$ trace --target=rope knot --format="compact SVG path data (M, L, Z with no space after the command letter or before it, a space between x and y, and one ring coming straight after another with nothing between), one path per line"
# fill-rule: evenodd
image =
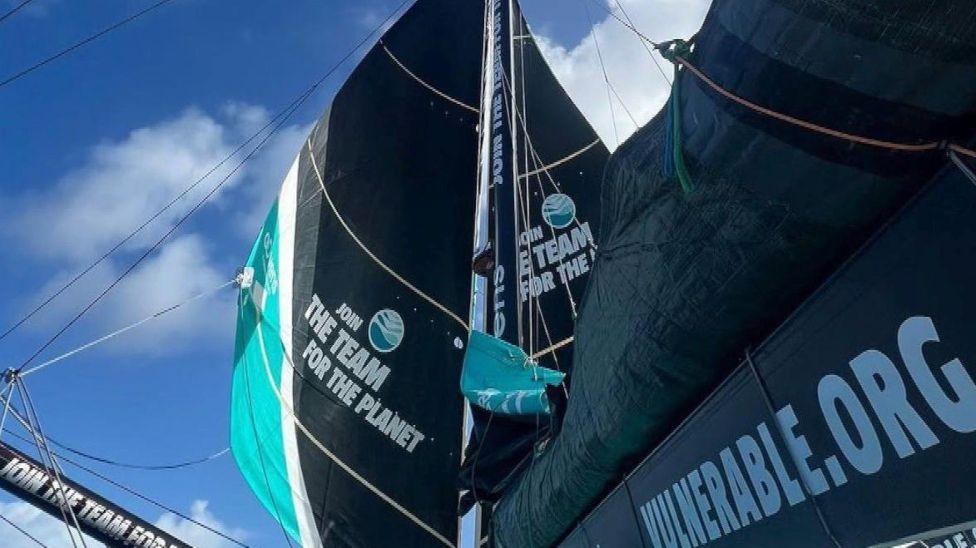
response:
M678 57L686 57L691 53L692 41L681 39L672 39L659 44L655 47L665 59L674 64L679 62Z

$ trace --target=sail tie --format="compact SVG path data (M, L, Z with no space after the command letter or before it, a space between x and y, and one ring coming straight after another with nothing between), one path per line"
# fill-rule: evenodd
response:
M384 51L394 63L398 66L408 75L420 84L432 92L444 99L456 105L475 113L480 113L479 109L469 105L439 90L418 76L405 66L387 47L381 40L380 45Z
M311 156L311 164L326 201L336 218L347 233L367 256L385 271L411 291L444 313L464 328L465 332L470 330L467 323L460 317L441 303L418 288L405 279L375 255L358 237L351 229L339 212L326 188L325 183L318 166L314 159L314 151L312 146L311 137L307 141L307 146Z

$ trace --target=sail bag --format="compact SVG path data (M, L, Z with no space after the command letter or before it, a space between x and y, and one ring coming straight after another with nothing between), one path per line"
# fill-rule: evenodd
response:
M693 182L690 193L665 169L666 113L657 117L613 154L605 177L598 253L578 319L569 406L559 435L496 506L492 531L497 545L507 547L547 546L556 542L736 365L748 347L758 344L849 255L947 162L943 151L911 153L858 145L807 131L758 114L727 99L684 69L679 77L682 147ZM808 0L715 1L689 59L720 86L768 108L846 132L898 142L966 141L976 126L976 9L970 0L904 1L894 11L888 2Z
M454 546L457 532L455 482L460 461L463 403L458 387L467 334L477 155L477 136L483 4L477 1L419 0L373 47L344 83L295 160L246 261L254 280L240 294L231 409L231 446L242 475L272 516L303 546Z

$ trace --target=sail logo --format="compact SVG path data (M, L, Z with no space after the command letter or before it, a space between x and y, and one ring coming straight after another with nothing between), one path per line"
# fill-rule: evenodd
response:
M547 196L542 204L542 215L546 223L555 229L563 229L572 224L576 217L576 206L572 199L566 194L557 193Z
M404 335L404 323L400 315L395 311L391 309L385 309L376 313L372 318L369 325L368 334L370 342L377 351L383 353L389 353L398 347L402 340Z

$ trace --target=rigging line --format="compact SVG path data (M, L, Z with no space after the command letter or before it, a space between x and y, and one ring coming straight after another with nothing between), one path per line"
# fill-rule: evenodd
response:
M528 178L552 169L572 160L588 151L595 146L601 143L601 139L597 138L592 142L580 149L564 157L549 164L544 165L519 176L521 178Z
M964 147L958 144L941 141L934 141L917 144L902 143L887 141L839 131L781 113L759 105L735 94L716 83L699 69L682 56L674 54L674 61L682 65L703 82L718 93L731 100L756 112L814 132L864 145L904 152L925 152L944 148L976 159L976 150ZM623 25L632 31L639 37L659 50L667 44L660 44L651 40L631 25L625 22L604 7L602 8ZM590 0L598 4L595 0Z
M611 121L617 146L619 146L620 142L618 131L615 118L615 114L613 104L613 99L611 93L612 86L609 79L604 60L597 36L596 29L590 12L585 0L580 0L583 5L591 30L591 34L593 38L596 50L606 85L607 91L608 103L611 116Z
M77 275L65 285L51 295L27 315L13 325L0 335L0 341L19 327L112 254L202 182L264 132L283 116L287 120L312 94L323 83L374 35L388 23L410 0L403 0L390 14L367 34L350 50L327 70L321 77L297 96L287 105L276 113L265 125L243 142L233 151L221 160L199 179L191 185L134 231L124 238L111 249ZM271 132L275 132L283 124L278 124Z
M976 185L976 173L958 156L954 150L949 150L948 155L953 164L969 179L969 181Z
M31 429L40 458L40 462L45 465L45 470L57 480L58 484L57 494L61 495L58 505L73 546L77 546L72 531L72 525L69 521L68 516L69 514L83 547L88 548L74 511L67 498L61 472L46 443L39 419L25 384L14 374L12 381L20 392L20 396L25 408L28 419L31 425ZM46 462L50 462L50 468L47 467Z
M1 16L0 17L0 24L8 18L12 16L32 2L34 0L23 0L20 4L16 5Z
M562 284L565 288L570 306L571 319L575 321L577 314L577 307L571 287L568 279ZM546 195L541 175L537 174L535 178L541 195L545 197ZM553 226L549 225L549 231L552 238L556 239L557 235ZM561 254L558 259L561 268L564 264L563 258ZM538 158L534 155L533 161L534 166L538 166ZM546 326L546 334L550 344L552 343ZM543 317L543 323L545 327L544 315Z
M652 49L648 47L648 43L643 40L638 40L648 53L652 61L669 86L672 85L671 80L655 56ZM620 0L614 0L617 6L623 14L632 27L634 26L634 22L625 9Z
M46 474L50 477L55 477L44 456L39 439L33 428L28 428L33 438L33 443L38 452L38 461L44 469ZM69 539L73 547L77 548L77 544L66 513L63 505L58 503L58 508L67 531ZM26 407L26 400L22 392L15 376L9 376L9 382L13 390L17 389L22 401ZM63 485L58 491L63 497ZM12 397L12 391L7 400Z
M38 371L72 356L76 354L127 332L148 322L180 308L192 302L212 295L224 288L235 283L235 280L230 280L213 289L199 293L188 298L183 301L158 311L138 321L116 330L67 352L28 369L19 374L23 377Z
M127 24L139 18L172 1L173 0L159 0L159 1L103 29L36 63L23 69L1 81L0 82L0 87L7 85L74 51Z
M526 133L530 151L535 158L538 165L543 163L531 140L531 136L528 136L528 128L521 112L517 109L514 109L523 131ZM550 183L558 192L562 193L562 190L547 168L543 167L543 171L546 175ZM507 78L503 78L503 86L510 91L510 84ZM573 218L577 227L583 227L578 218ZM594 250L598 249L596 242L591 240L591 245Z
M526 154L527 158L531 155L532 164L535 169L531 172L528 172L528 159L526 162L526 169L527 173L525 177L526 187L526 196L529 197L529 182L530 174L535 174L540 193L544 198L546 195L541 179L539 167L541 160L534 150L528 132L527 125L523 124L523 133L526 142L525 146L527 153L531 147L533 154ZM568 280L562 284L565 288L570 307L571 318L576 319L576 305L572 290L569 285ZM598 137L595 141L583 149L555 163L557 164L563 163L587 150L600 141ZM551 345L551 338L549 335L541 305L541 299L537 304L539 314L542 319L548 341ZM556 238L555 229L550 225L549 230L552 237ZM559 256L559 266L563 265L563 257ZM531 254L531 245L527 243L527 247ZM529 207L527 202L526 206L527 216ZM525 122L525 119L519 116L519 119ZM532 265L530 258L530 268ZM528 226L525 230L528 231Z
M53 455L79 469L129 494L207 530L214 534L245 548L249 548L247 545L181 512L142 494L108 477L93 469L63 455L52 451ZM10 413L26 429L30 430L26 420L13 408ZM10 430L3 431L25 443L31 443L29 439Z
M531 223L529 181L524 181L524 192L519 185L518 171L516 170L513 182L516 192L516 204L521 200L523 211L516 211L516 218L520 212L523 216L522 221L523 233L528 233ZM536 344L537 329L534 324L535 316L533 312L533 306L538 309L540 304L538 297L534 298L529 290L527 303L528 337L528 350L532 352ZM527 93L525 63L525 41L521 39L518 43L519 61L519 81L521 101L527 119L528 114L527 107ZM523 132L522 138L523 158L523 172L528 171L529 161L527 133ZM529 30L524 27L524 18L520 16L518 20L518 35L527 35ZM522 242L519 236L518 223L516 219L516 249L520 251ZM529 283L535 278L534 267L530 259L529 266ZM527 253L531 253L530 245L527 241L525 245ZM519 98L515 96L513 100L517 109ZM520 296L516 296L517 300L521 301Z
M258 338L258 344L262 354L262 359L269 386L290 420L319 451L358 482L379 498L388 504L419 527L450 548L455 548L454 544L445 537L392 498L371 483L327 448L317 437L312 434L301 420L297 417L293 408L286 402L274 380L266 353L263 332L259 324L263 322L263 316L255 301L255 319L258 326L255 330ZM298 371L288 350L278 331L273 330L282 351L282 355L292 369ZM244 307L240 307L242 315ZM252 294L251 300L254 302Z
M613 93L634 125L638 130L640 127L640 125L618 92L615 86L614 87L611 83L610 88Z
M307 140L307 145L310 155L310 162L324 196L331 210L341 225L363 252L385 271L417 295L447 315L463 327L465 331L470 331L466 322L448 308L413 285L401 276L369 250L348 225L337 209L328 192L315 158L310 136Z
M212 167L203 175L182 191L175 197L112 247L49 296L19 320L7 328L0 336L0 342L27 321L105 260L183 198L255 139L266 130L286 112L287 108L281 110L261 128L241 143L229 154Z
M19 376L16 380L17 387L22 391L22 399L28 412L28 418L32 417L39 438L43 443L43 449L50 463L55 476L59 483L62 502L67 511L70 516L82 546L87 548L87 544L75 511L73 507L68 500L64 490L63 471L59 463L54 457L42 428L38 414L32 397L25 382Z
M575 337L571 336L565 339L533 354L529 356L529 360L535 360L545 355L556 351L574 342L574 338Z
M864 145L905 152L924 152L938 149L943 143L933 141L919 144L900 143L876 139L848 133L832 129L763 107L731 92L715 82L684 57L676 55L675 60L711 88L723 96L739 104L757 112L790 124L818 133Z
M655 48L658 48L659 44L652 40L642 33L633 25L623 20L606 6L595 0L589 0L594 4L607 13L622 25L624 26L633 32L641 39Z
M13 383L8 383L0 394L0 398L4 399L4 410L2 419L0 419L0 435L2 435L8 414L10 410L10 398L13 392Z
M228 173L216 184L164 234L158 239L138 258L132 263L101 292L15 370L19 373L90 310L115 287L125 279L141 262L147 258L157 249L174 233L228 181L245 163L251 159L284 124L311 93L306 93L300 101L296 102L294 108L284 116L260 142Z
M49 442L65 451L86 459L107 465L122 468L149 471L165 471L185 468L206 463L219 458L230 452L230 448L228 447L204 457L171 464L155 465L147 465L121 462L91 454L71 447L64 444L53 438L48 437ZM0 423L0 428L2 428L2 423Z
M439 90L418 76L405 66L387 47L381 40L380 44L383 50L395 64L401 68L404 72L420 84L435 94L448 101L454 104L477 114L480 110L461 101Z
M951 143L948 145L948 149L955 152L968 156L971 158L976 159L976 150L969 149L956 144Z
M45 544L32 535L22 528L14 523L6 517L0 514L0 519L12 527L26 537L35 543L35 544L44 548L49 548Z

